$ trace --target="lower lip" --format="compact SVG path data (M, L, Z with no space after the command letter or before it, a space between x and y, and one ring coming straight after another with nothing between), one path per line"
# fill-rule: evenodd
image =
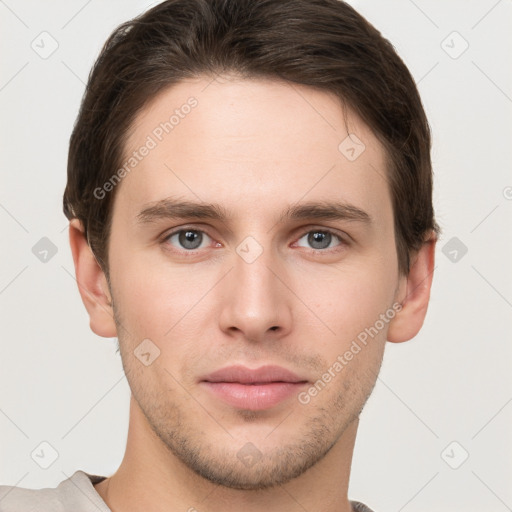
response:
M229 404L237 408L249 410L264 410L273 407L292 396L297 394L306 383L302 382L295 383L285 382L275 382L255 385L227 382L202 382L206 387L217 396Z

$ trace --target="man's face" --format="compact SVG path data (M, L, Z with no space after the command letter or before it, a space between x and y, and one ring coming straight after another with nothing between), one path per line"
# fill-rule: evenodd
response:
M284 483L321 460L358 416L375 383L382 358L388 325L402 279L398 272L391 201L386 176L384 149L361 120L349 113L349 129L366 145L362 153L347 138L342 108L334 97L307 87L278 82L222 78L212 81L206 78L183 82L159 95L136 119L126 147L126 158L144 145L151 148L117 187L109 251L112 296L123 365L139 410L137 430L153 430L170 451L194 471L221 485L249 489ZM205 205L216 204L218 216L195 217L178 207L168 209L184 217L157 217L140 213L164 199L200 204L196 211L205 211ZM273 364L295 374L294 378L283 376L279 371L260 374L236 373L214 377L213 372L236 365L252 370ZM305 206L340 206L337 216ZM161 127L178 108L172 129ZM181 108L192 95L198 102L191 108Z

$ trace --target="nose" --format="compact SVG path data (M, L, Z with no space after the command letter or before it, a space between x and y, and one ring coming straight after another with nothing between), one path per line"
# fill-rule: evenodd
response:
M292 305L293 295L286 285L287 279L285 266L271 250L265 250L253 261L244 257L243 252L233 254L233 267L224 280L222 294L222 302L219 321L221 330L233 337L238 336L252 342L261 342L267 340L276 340L288 334L292 327Z

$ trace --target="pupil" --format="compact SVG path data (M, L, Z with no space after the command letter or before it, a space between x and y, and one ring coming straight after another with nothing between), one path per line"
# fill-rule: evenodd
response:
M311 232L308 237L308 242L313 248L317 249L321 249L326 248L330 245L331 237L330 233L322 232Z
M180 243L184 248L191 249L195 249L201 245L202 237L198 232L194 231L184 231L180 233L179 239Z

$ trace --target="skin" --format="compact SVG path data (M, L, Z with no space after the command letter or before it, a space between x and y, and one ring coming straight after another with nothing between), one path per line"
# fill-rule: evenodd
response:
M347 136L342 107L334 96L311 88L277 81L245 79L225 75L214 80L205 76L181 82L158 95L137 117L126 145L127 155L144 144L149 133L192 95L199 103L117 186L109 248L110 285L86 242L79 220L70 222L70 240L80 292L90 317L90 328L99 336L119 338L121 358L132 393L126 454L116 473L94 487L113 511L268 511L351 511L347 491L359 415L374 386L381 365L385 342L404 342L417 334L426 315L434 264L434 237L413 256L409 276L399 274L384 149L369 129L352 111L347 111L349 131L365 143L366 149L355 161L349 161L337 148ZM206 374L234 363L254 368L273 363L293 371L312 386L350 347L357 335L374 324L395 303L403 307L306 405L294 396L265 411L250 411L232 407L210 393L199 381ZM231 215L223 220L161 219L145 224L136 223L139 211L166 197L222 205ZM314 218L279 220L287 206L322 201L342 201L366 212L371 221ZM201 247L191 254L170 231L184 227L205 232ZM151 339L161 354L147 367L133 353L144 339ZM250 264L237 253L237 247L249 235L263 248L261 254ZM308 234L328 229L335 233L326 249L311 244ZM250 442L258 454L253 465L244 464L236 454Z

